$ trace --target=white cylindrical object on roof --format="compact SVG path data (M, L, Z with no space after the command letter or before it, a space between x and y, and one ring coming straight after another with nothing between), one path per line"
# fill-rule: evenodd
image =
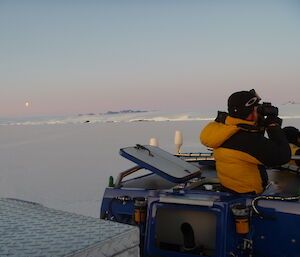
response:
M178 154L180 151L180 147L182 146L183 142L183 138L182 131L178 130L176 130L175 135L174 142L177 147Z
M149 145L152 146L158 147L158 142L157 138L151 138L149 142Z

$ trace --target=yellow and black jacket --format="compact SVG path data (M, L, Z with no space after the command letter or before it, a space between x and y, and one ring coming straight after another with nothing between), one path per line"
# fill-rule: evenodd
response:
M231 117L224 113L219 112L219 114L215 121L208 124L201 132L200 139L201 143L206 146L214 149L214 154L218 176L222 185L229 190L239 193L251 193L249 192L261 193L266 185L268 180L265 166L271 167L281 165L289 162L291 153L288 142L283 132L280 127L276 125L267 127L267 131L269 138L264 137L264 132L256 127L254 122Z
M297 146L297 145L290 143L291 153L293 155L300 155L300 147ZM287 164L292 165L300 166L300 160L292 160Z

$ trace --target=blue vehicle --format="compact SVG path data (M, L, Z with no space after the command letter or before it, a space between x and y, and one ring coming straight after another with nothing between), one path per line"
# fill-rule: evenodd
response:
M284 171L271 170L273 180L284 184L272 184L262 195L233 194L222 191L213 166L212 156L208 155L196 158L192 155L175 156L155 146L139 145L120 149L120 155L135 163L134 167L120 173L115 183L106 188L101 207L100 218L138 226L140 230L140 242L141 256L148 257L156 256L163 257L191 257L195 256L214 257L300 257L300 205L298 193L299 187L299 175ZM187 161L192 159L197 162L193 164Z

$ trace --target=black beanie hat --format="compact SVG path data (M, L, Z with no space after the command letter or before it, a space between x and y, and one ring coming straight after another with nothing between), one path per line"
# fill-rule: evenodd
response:
M254 110L254 106L257 106L259 101L261 100L260 98L256 93L254 89L253 89L249 91L241 91L233 93L228 99L228 112L230 116L237 118L246 119L249 114Z
M294 127L290 126L286 127L284 127L283 130L286 136L289 143L296 144L296 145L298 144L297 140L300 136L300 133L298 129Z

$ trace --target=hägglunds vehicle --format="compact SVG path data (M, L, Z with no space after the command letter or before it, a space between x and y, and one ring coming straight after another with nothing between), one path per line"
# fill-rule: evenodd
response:
M141 256L150 257L154 256L165 257L191 257L195 256L212 257L300 257L300 205L298 193L299 186L297 169L293 174L287 171L269 170L273 181L263 194L258 195L240 194L233 194L226 192L222 192L219 182L215 175L212 154L183 154L176 156L165 151L158 147L149 145L137 145L120 149L120 155L135 163L134 167L121 172L115 183L106 188L101 207L101 218L121 223L131 224L139 227ZM195 163L187 162L192 159Z

